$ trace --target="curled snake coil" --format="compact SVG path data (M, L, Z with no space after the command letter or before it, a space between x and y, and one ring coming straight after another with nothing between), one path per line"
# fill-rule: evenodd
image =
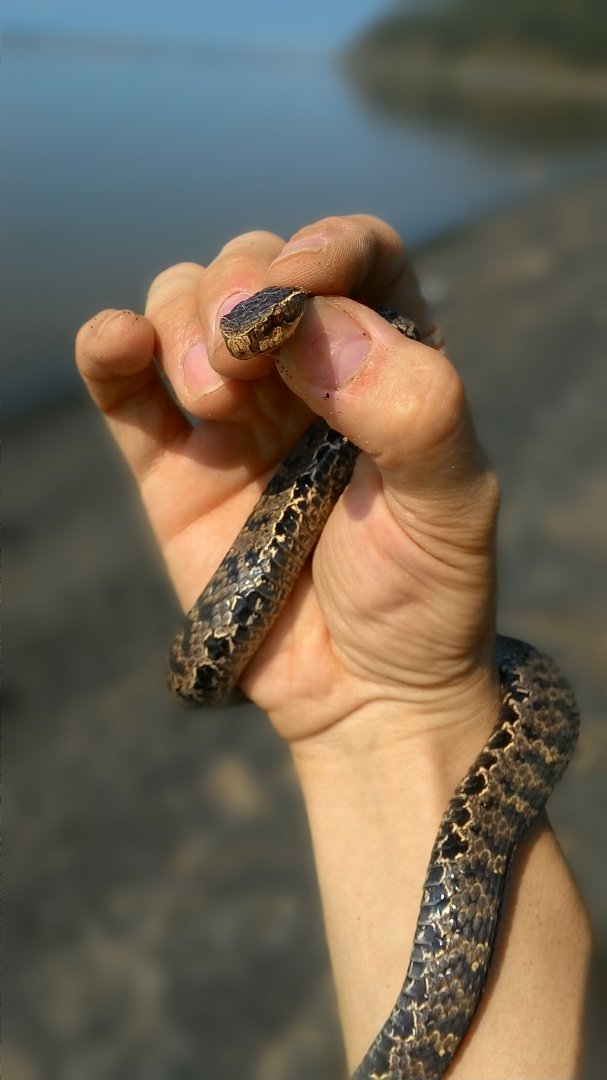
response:
M509 866L518 840L545 802L570 760L578 732L578 712L571 689L551 660L526 643L498 635L496 652L502 693L501 713L491 736L455 792L441 822L429 861L408 968L394 1007L351 1080L440 1080L451 1062L478 1006L487 978ZM349 481L359 450L346 439L317 419L279 467L213 577L189 613L171 648L168 685L183 701L214 706L225 701L280 612L335 503ZM240 358L276 348L295 330L310 297L303 289L271 287L238 305L221 322L229 351ZM394 312L381 311L404 335L420 340L413 323Z

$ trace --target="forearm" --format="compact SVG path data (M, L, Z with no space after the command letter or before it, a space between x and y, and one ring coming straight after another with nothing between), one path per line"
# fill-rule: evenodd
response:
M455 786L486 739L482 728L467 731L451 751L439 732L426 731L394 742L389 739L363 745L355 740L346 748L337 738L296 745L293 753L309 816L349 1067L355 1068L392 1009L407 967L428 859L441 817ZM495 956L482 1005L448 1075L456 1080L552 1080L573 1076L579 1056L589 937L585 911L544 814L519 846L510 876Z

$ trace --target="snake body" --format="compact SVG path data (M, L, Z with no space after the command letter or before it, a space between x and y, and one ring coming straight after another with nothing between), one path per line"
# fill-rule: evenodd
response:
M571 758L577 735L579 715L571 689L552 661L528 644L501 636L497 640L497 660L502 691L501 713L492 735L456 791L444 815L431 853L406 978L391 1013L351 1080L440 1080L453 1058L478 1005L487 978L509 866L519 838L545 802ZM207 705L224 701L280 612L337 499L350 479L358 449L318 419L279 467L214 576L190 612L172 647L169 662L169 686L182 700ZM240 357L275 348L295 329L309 297L303 290L270 288L238 306L221 323L230 349ZM411 338L418 336L411 322L391 312L381 313Z

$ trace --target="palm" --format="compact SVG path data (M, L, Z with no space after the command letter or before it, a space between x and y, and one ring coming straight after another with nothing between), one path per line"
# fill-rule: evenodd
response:
M426 651L442 649L449 660L467 617L461 594L467 592L469 617L474 617L483 592L481 585L477 599L453 582L450 594L441 583L442 620L434 602L437 579L436 561L410 539L391 514L377 469L369 460L360 458L349 489L332 514L310 563L306 566L282 614L243 677L242 688L259 705L280 719L280 733L293 740L322 728L375 696L401 700L415 685L415 670L424 668ZM216 569L277 464L311 419L308 411L274 374L247 384L247 395L234 422L205 424L180 431L157 466L142 482L142 494L180 600L189 607ZM449 594L457 606L460 622L453 641L444 631Z

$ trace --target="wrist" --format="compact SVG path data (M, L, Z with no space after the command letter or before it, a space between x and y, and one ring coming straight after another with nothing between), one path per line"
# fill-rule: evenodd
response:
M292 744L292 754L303 792L312 837L328 939L350 1065L355 1066L390 1011L406 971L428 860L440 821L454 790L485 743L499 712L499 691L490 673L479 672L465 690L453 688L449 710L440 701L433 713L428 702L419 701L417 708L378 701L366 705L325 731Z
M325 776L333 777L335 783L359 790L362 783L367 790L370 785L398 785L404 799L417 803L421 790L425 805L434 803L433 792L442 810L455 787L487 740L499 716L499 685L495 672L487 665L470 672L462 681L438 691L435 687L412 694L405 700L377 697L358 704L332 724L312 734L291 742L292 759L305 792L323 784Z

